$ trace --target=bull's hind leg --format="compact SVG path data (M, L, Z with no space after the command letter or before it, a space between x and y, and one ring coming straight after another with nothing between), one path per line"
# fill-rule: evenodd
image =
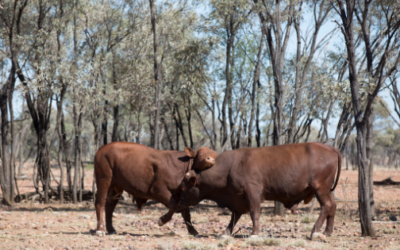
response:
M227 228L225 229L224 234L225 235L232 235L233 231L234 228L237 222L240 218L242 214L237 212L232 212L231 219L229 224Z
M104 236L105 234L104 221L104 215L103 215L105 204L106 204L107 194L108 191L110 186L111 180L110 178L98 178L98 176L96 176L97 191L95 205L97 221L97 224L96 235L100 236Z
M106 227L108 233L111 234L115 234L116 232L112 224L112 216L115 208L124 190L114 185L109 188L106 202L105 207Z
M333 230L334 220L336 209L336 202L335 202L333 197L331 194L331 199L332 205L331 209L328 214L327 219L327 223L326 228L324 232L325 235L330 236L332 234Z
M181 214L183 218L186 225L187 229L189 233L190 234L194 236L198 236L199 234L192 224L191 219L190 212L189 208L187 208L181 212Z
M258 235L259 233L259 219L260 215L261 199L261 191L257 191L253 189L251 193L248 193L248 199L250 210L250 214L253 224L253 229L251 235Z
M311 234L310 238L312 239L314 233L320 233L321 229L322 226L325 220L333 209L334 203L333 205L333 200L332 196L330 192L328 192L321 194L321 192L317 191L316 196L321 206L321 211L319 217L316 222L312 231Z

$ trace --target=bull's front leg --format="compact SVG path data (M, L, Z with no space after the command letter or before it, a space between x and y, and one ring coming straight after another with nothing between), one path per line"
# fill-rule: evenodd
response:
M174 213L178 211L178 204L176 200L174 198L172 194L167 188L168 187L160 187L154 186L152 189L152 193L154 198L162 203L169 208L169 211L165 214L159 218L158 223L159 226L162 226L171 220Z
M165 214L160 217L158 221L158 225L161 226L162 226L171 220L173 215L175 212L174 210L170 209L169 210L166 214Z
M229 224L227 228L225 229L224 234L225 235L229 236L232 235L233 231L234 228L237 222L240 218L242 214L241 213L233 212L232 211L231 219Z
M185 208L181 213L182 216L186 225L187 229L189 233L190 234L196 237L197 236L199 236L199 234L197 230L196 230L192 224L191 219L190 212L189 208Z

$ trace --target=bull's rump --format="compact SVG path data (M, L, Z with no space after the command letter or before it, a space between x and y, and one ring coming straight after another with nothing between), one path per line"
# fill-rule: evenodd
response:
M97 178L112 178L112 184L117 186L132 194L138 195L141 197L145 198L147 192L154 179L154 174L151 155L153 154L154 149L135 143L117 142L119 143L111 143L101 147L95 156L95 169Z

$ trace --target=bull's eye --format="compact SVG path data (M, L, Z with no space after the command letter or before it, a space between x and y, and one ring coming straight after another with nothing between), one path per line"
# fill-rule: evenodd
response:
M207 159L208 160L210 160L209 156Z

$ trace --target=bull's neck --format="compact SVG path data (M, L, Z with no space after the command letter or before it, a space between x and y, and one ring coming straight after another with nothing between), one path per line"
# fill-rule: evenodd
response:
M192 167L193 163L193 159L188 157L185 151L175 151L172 157L172 161L174 162L174 166L176 166L183 175L189 171Z

